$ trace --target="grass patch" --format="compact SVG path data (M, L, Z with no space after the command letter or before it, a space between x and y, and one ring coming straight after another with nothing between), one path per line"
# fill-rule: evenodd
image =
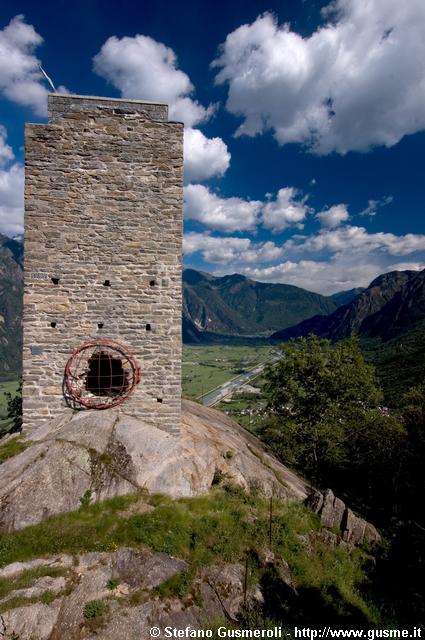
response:
M101 600L93 600L86 603L84 607L83 612L84 618L88 620L97 618L104 615L107 610L107 603Z
M146 590L142 589L137 589L131 593L126 603L130 606L139 606L143 604L149 600L150 594Z
M8 459L17 455L23 451L29 446L30 446L31 442L24 442L19 439L19 437L9 439L6 443L0 444L0 465Z
M106 585L108 589L112 591L116 589L119 586L120 582L118 579L109 579Z
M4 578L0 578L0 599L5 597L14 590L27 588L32 585L34 581L41 577L49 576L50 577L58 577L65 576L67 572L67 569L58 567L41 566L33 569L23 571L22 573L15 577Z
M187 571L173 576L154 589L159 596L159 597L164 599L169 598L183 598L188 595L191 589L194 576L193 572Z
M40 598L40 602L47 605L51 604L58 596L56 593L49 590L45 590L42 594Z
M0 614L2 614L9 610L14 609L21 607L28 606L41 601L38 597L28 598L17 596L7 600L5 603L0 604Z
M183 597L190 591L193 577L199 568L211 564L245 562L247 548L251 550L254 556L269 547L269 500L254 494L246 494L239 488L217 487L207 495L174 501L164 496L144 497L156 509L147 513L125 515L125 510L140 498L140 494L116 497L101 503L92 504L76 512L55 516L44 522L17 532L0 536L0 564L59 553L78 553L90 551L110 551L122 546L140 547L145 546L157 552L163 552L185 559L189 565L188 571L172 578L158 588L160 597ZM361 551L350 552L341 548L330 548L319 540L313 542L310 551L301 538L318 528L318 518L302 505L274 499L272 534L272 546L274 553L287 560L298 589L314 589L326 598L330 588L348 606L355 609L372 621L376 618L375 612L362 596L358 588L364 578L362 567L364 557Z

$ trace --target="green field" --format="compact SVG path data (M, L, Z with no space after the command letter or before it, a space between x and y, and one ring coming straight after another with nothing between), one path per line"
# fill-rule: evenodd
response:
M205 346L194 346L184 345L183 352L182 377L183 397L197 398L238 375L253 368L258 364L263 362L269 358L272 351L272 347L264 346L227 346L223 345Z

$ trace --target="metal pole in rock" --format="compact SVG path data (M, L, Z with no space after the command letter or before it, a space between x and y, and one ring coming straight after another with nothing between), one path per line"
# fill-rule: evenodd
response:
M244 607L246 607L247 597L248 575L248 571L249 567L248 562L249 564L249 555L247 551L246 553L245 569L244 586Z
M270 497L269 512L269 545L271 549L272 543L272 528L273 508L273 492Z

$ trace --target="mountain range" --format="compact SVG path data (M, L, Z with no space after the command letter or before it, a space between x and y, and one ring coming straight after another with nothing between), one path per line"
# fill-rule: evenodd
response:
M407 326L424 317L425 310L422 306L417 294L423 287L425 272L409 271L394 271L379 276L364 290L349 303L341 306L330 314L321 314L314 316L288 328L283 329L270 335L273 341L286 341L292 338L305 336L311 333L333 340L343 339L354 334L370 334L389 338L391 331L393 336L397 334L396 323L399 331L404 331ZM403 314L399 317L402 306Z
M251 280L239 274L227 275L220 277L191 269L185 269L183 275L183 338L185 342L200 342L211 341L219 336L238 337L268 337L273 331L291 326L305 319L317 314L327 315L336 310L339 304L331 297L323 296L292 285L263 283Z
M271 341L280 342L314 333L319 336L335 341L356 334L359 338L360 345L367 360L374 365L388 405L397 405L402 396L411 389L424 381L425 370L425 271L413 271L391 272L378 277L370 285L348 304L342 306L328 316L319 315L306 320L294 326L274 333L271 337Z

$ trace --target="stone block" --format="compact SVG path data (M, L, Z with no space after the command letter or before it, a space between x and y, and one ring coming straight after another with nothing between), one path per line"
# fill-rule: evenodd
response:
M324 494L323 506L321 512L321 525L331 529L334 528L340 529L345 510L345 503L334 495L331 489L327 489Z

